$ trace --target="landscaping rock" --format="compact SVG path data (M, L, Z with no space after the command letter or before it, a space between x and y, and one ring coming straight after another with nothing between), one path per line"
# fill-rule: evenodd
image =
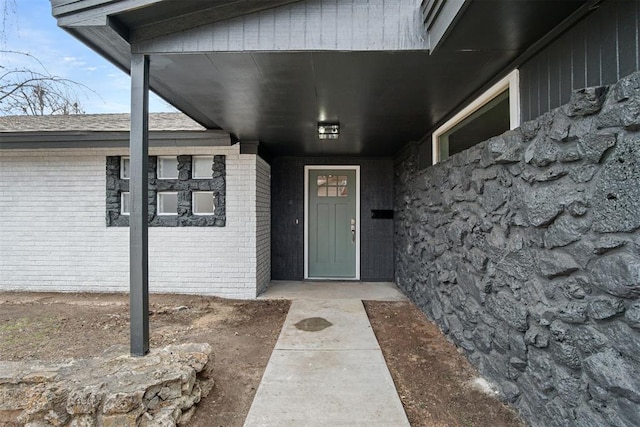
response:
M47 365L37 362L0 362L0 411L15 412L15 421L34 426L53 426L57 425L119 427L137 426L141 423L150 426L175 426L178 419L185 413L191 411L204 393L214 385L205 373L211 354L210 344L183 344L169 346L156 350L146 357L131 357L122 349L110 349L104 356L87 360L73 360L68 363ZM197 378L197 373L206 375Z

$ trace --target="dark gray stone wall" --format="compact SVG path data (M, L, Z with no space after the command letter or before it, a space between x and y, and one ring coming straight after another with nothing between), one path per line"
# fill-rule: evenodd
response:
M192 166L192 156L184 155L177 156L178 166L178 179L171 180L163 179L157 179L157 157L150 156L148 162L148 212L149 226L160 227L204 227L213 226L224 227L226 223L226 158L223 154L214 156L211 179L193 179L191 174ZM129 180L120 178L120 156L107 156L106 161L106 223L108 227L115 226L129 227L129 215L121 215L121 193L129 191ZM215 202L215 211L213 215L194 215L192 209L192 191L214 191ZM157 193L165 191L178 192L178 216L157 215Z
M423 171L419 170L415 156L407 157L396 166L395 268L397 284L464 351L484 376L496 383L504 396L533 426L640 426L640 73L635 73L610 87L587 88L573 93L570 103Z

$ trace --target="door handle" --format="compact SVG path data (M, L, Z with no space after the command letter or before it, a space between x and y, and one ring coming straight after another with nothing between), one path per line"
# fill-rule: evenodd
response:
M355 218L352 218L351 221L350 231L351 230L352 243L355 243L356 235L356 225Z

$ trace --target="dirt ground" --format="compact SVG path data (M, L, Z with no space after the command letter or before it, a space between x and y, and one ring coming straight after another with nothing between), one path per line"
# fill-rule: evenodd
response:
M214 350L212 375L216 384L211 393L201 401L191 425L198 427L225 427L242 426L289 308L289 301L259 300L249 301L229 300L213 297L174 295L150 295L150 339L152 347L185 342L209 342ZM365 306L397 387L412 426L522 426L515 414L499 402L472 388L468 382L475 374L464 358L412 304L405 302L366 302ZM23 360L36 359L52 361L96 356L112 345L129 343L128 296L120 294L13 293L0 293L0 360Z
M410 422L411 426L448 427L504 427L525 426L514 411L472 385L472 380L477 378L477 373L455 346L447 340L435 324L427 320L423 313L414 305L408 302L381 302L367 301L364 305Z
M198 427L223 427L242 426L289 308L290 302L264 300L250 301L228 300L212 297L175 295L150 295L150 344L152 348L174 343L193 342L206 342L211 344L214 356L212 374L216 384L210 394L200 402L191 425ZM16 360L37 359L55 361L98 356L110 345L129 343L129 319L128 296L120 294L56 294L0 293L0 360Z

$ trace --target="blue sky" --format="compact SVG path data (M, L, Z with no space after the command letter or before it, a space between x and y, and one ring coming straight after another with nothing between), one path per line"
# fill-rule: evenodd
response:
M8 1L10 5L15 5L18 9L9 14L5 29L5 40L0 41L0 50L25 52L35 56L46 68L49 73L56 76L70 79L91 88L91 90L78 90L78 97L82 106L86 113L115 113L130 112L130 81L128 75L97 54L63 30L57 27L56 21L51 14L50 0L0 0L0 9ZM0 53L0 61L5 65L28 65L32 68L40 67L36 62L20 55L9 55ZM152 94L150 98L150 112L175 111L170 105Z

